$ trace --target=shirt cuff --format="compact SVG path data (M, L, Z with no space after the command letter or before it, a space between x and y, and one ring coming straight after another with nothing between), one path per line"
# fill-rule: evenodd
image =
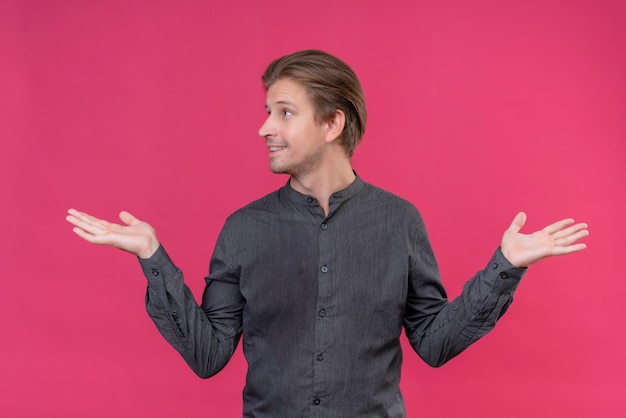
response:
M495 275L494 289L502 293L507 293L515 289L519 284L526 272L528 268L520 268L513 265L509 262L503 254L499 247L489 262L489 263L486 269L493 275Z
M140 265L145 276L148 281L149 285L163 285L168 278L175 277L177 269L162 245L160 245L156 251L151 257L146 259L138 258Z

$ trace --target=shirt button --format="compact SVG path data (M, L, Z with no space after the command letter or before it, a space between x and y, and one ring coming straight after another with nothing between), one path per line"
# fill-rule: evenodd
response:
M307 200L309 203L313 203L315 199L311 197L308 197Z
M500 274L500 277L503 279L507 279L509 277L507 273L504 272Z
M327 273L329 269L328 268L327 266L322 266L321 268L321 272L323 273Z
M326 312L325 309L321 309L318 313L318 314L320 317L324 317L326 316Z
M318 354L317 359L318 361L322 361L324 359L324 355L325 354L322 353Z
M316 405L320 405L321 401L319 398L315 398L313 401L313 404Z
M493 263L492 266L493 269L497 269L498 268L498 264L497 263Z
M321 227L323 230L327 230L328 229L328 225L326 223L322 223L321 226Z
M159 271L155 269L152 270L152 275L156 277L157 276L159 276Z

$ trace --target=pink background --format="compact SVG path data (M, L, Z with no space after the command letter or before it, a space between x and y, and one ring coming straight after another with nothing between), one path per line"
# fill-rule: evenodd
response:
M260 74L271 59L302 48L320 48L342 57L361 75L369 110L368 130L353 162L363 179L411 200L424 215L450 297L457 296L466 280L485 265L517 210L528 212L528 232L568 215L591 225L586 252L533 266L517 292L516 300L495 331L441 369L430 369L406 346L402 385L409 417L626 417L626 333L623 268L626 200L626 7L622 1L326 1L0 1L0 6L0 264L0 416L14 417L235 417L241 414L241 393L246 365L240 350L222 373L209 380L199 380L158 333L144 309L145 280L135 259L114 249L93 247L76 237L64 219L67 208L74 207L113 220L123 208L152 223L196 296L200 298L212 246L227 214L282 185L287 178L269 173L265 146L256 133L265 116Z

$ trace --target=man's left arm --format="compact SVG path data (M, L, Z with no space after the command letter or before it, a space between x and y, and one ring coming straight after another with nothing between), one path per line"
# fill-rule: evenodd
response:
M531 234L523 234L519 232L525 222L526 216L523 212L516 216L511 225L504 233L501 245L485 268L465 284L462 294L451 302L447 301L439 276L433 254L427 239L421 241L418 262L413 264L404 325L411 345L424 361L435 367L441 366L491 330L513 301L513 294L526 270L527 266L544 258L572 253L583 250L586 246L578 241L588 235L587 225L583 223L575 224L572 219L564 219Z

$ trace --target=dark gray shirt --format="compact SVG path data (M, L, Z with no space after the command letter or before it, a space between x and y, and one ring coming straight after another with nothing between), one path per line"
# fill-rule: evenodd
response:
M202 303L199 307L188 288L184 285L182 273L171 261L162 247L149 260L141 260L143 270L148 279L147 310L160 331L199 376L207 378L222 369L231 357L243 331L243 347L248 366L244 398L244 417L377 417L405 417L404 405L399 388L401 361L400 335L403 327L413 348L422 359L432 366L441 366L490 330L512 301L513 292L525 271L511 265L498 249L485 268L466 284L461 295L453 301L448 301L422 219L412 204L357 178L347 189L331 195L329 216L325 216L315 200L292 189L289 185L239 210L229 217L219 237L211 262Z

